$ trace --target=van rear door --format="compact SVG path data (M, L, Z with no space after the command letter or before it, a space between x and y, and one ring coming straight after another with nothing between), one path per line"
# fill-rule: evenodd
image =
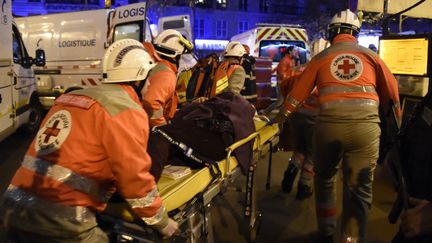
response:
M0 141L9 134L13 128L14 119L13 112L13 103L12 96L13 88L12 65L12 25L11 4L11 0L3 1L1 8L0 25L0 33L2 33L0 36Z
M114 13L112 16L112 20L110 40L113 42L119 40L128 38L137 40L141 42L145 41L146 23L146 2L141 2L139 3L131 4L123 6L116 8Z

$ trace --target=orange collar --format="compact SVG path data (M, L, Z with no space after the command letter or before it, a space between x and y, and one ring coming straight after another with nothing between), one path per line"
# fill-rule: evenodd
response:
M357 39L353 36L349 34L340 34L336 36L335 36L333 40L332 44L335 44L341 42L351 42L356 43L357 41Z

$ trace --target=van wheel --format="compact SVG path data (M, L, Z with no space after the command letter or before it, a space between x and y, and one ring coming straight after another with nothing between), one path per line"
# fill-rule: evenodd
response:
M45 112L42 106L37 99L33 99L30 104L29 112L30 112L28 121L23 127L25 132L31 134L37 132L42 121Z

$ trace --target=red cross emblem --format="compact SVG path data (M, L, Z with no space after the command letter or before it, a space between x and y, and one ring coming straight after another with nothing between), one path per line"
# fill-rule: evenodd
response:
M350 64L349 60L345 59L344 61L343 59L343 63L342 65L338 65L338 69L341 70L343 70L344 74L349 74L351 69L355 69L355 64Z
M47 143L49 140L51 136L57 137L61 130L62 129L57 128L57 127L59 124L60 120L55 120L53 126L51 127L49 127L42 133L46 135L44 141L44 143Z

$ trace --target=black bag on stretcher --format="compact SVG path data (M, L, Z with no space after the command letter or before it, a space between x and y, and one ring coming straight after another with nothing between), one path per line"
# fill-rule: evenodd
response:
M226 148L235 142L245 138L255 131L253 117L255 113L255 109L242 97L229 92L224 92L202 103L191 103L185 106L176 113L170 124L163 126L154 128L150 135L148 147L148 151L152 159L152 166L151 171L157 180L159 179L163 168L166 164L182 165L186 165L192 168L209 167L214 176L218 173L218 167L213 165L218 161L225 159L226 155ZM234 155L239 162L243 173L246 174L249 164L252 159L253 153L252 149L253 141L252 141L235 150Z

